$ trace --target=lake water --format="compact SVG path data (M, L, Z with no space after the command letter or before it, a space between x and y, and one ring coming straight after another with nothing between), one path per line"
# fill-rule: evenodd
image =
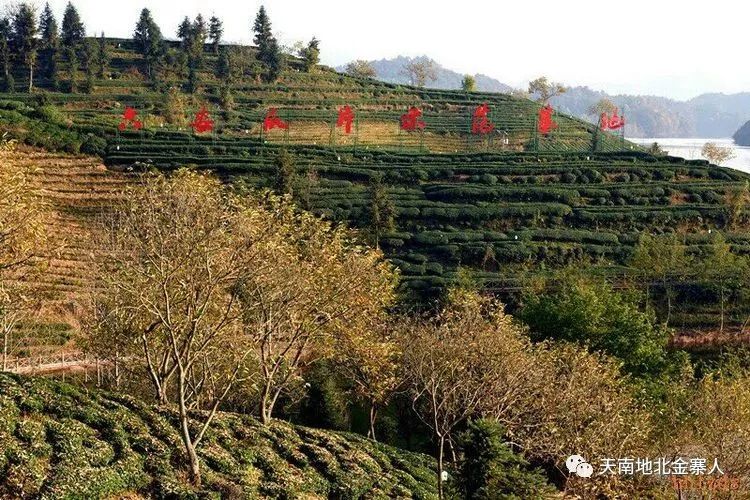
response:
M701 151L705 143L712 142L720 146L732 148L735 154L735 158L726 162L723 166L729 167L746 172L750 172L750 147L743 147L735 145L732 139L714 139L692 138L647 138L633 139L627 138L631 141L640 144L649 145L656 141L669 155L682 157L688 159L706 159L701 156Z

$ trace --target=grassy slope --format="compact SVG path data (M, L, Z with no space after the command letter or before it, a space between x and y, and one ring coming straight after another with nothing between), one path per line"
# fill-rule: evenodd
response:
M278 421L266 429L249 416L221 413L199 452L204 472L204 489L199 492L188 488L181 468L180 445L174 412L149 406L130 397L84 389L40 378L29 378L0 374L0 498L61 498L166 497L174 494L184 499L209 493L237 498L435 498L433 463L431 458L371 442L361 436L299 427Z

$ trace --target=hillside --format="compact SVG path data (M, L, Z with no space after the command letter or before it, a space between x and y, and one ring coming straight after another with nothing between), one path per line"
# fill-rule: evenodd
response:
M749 179L746 174L696 161L649 155L631 144L575 118L554 114L559 127L546 137L536 132L540 104L503 94L425 89L354 78L320 67L307 74L295 59L275 84L262 83L249 67L231 87L234 105L222 106L218 95L221 84L211 72L218 60L206 50L199 93L187 95L144 81L142 60L128 40L110 40L112 58L107 79L97 81L91 94L49 92L8 94L0 107L0 127L37 146L100 154L110 169L155 168L169 170L182 166L212 170L230 182L240 181L251 187L273 187L278 150L288 149L296 161L295 198L302 207L371 232L369 213L373 180L380 177L395 211L395 228L380 235L378 244L403 273L405 290L429 298L453 281L459 268L468 266L485 286L501 292L514 292L526 276L584 260L594 264L600 273L614 277L629 276L628 260L641 232L684 233L690 255L700 255L711 240L710 229L721 228L737 252L750 252L750 237L743 231L732 232L727 226L726 197ZM675 315L679 329L712 327L717 309L691 287L695 277L687 277L684 296L685 310ZM487 136L471 134L471 112L482 103L488 103L495 131ZM424 132L403 132L398 121L410 106L420 106L426 126ZM188 125L204 104L216 123L213 134L192 134ZM336 126L337 111L347 103L357 112L351 136ZM132 106L145 125L144 130L117 130L126 106ZM262 122L271 107L289 127L263 131ZM746 311L737 310L731 321L741 325ZM175 75L165 74L166 82L182 83Z
M626 137L682 137L723 138L730 137L739 126L750 118L750 92L734 94L707 93L685 101L651 95L615 95L582 86L573 86L566 93L551 100L554 106L564 113L589 121L593 118L589 113L589 108L603 98L610 99L623 109L628 117ZM387 82L403 84L408 83L408 79L402 72L405 64L415 58L399 57L370 61L377 74L377 78ZM463 75L442 66L437 61L437 79L427 85L430 87L448 89L459 89ZM477 89L482 91L509 92L513 87L486 75L476 74Z
M375 443L360 436L305 428L278 421L266 429L251 417L237 414L221 414L198 452L205 469L204 491L191 491L186 485L184 471L178 470L180 440L172 410L152 407L127 396L80 388L48 380L0 374L0 498L143 498L158 497L203 498L207 495L220 495L224 498L436 498L432 458Z

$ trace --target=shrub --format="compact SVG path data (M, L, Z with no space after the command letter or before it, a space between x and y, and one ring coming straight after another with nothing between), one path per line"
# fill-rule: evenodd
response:
M542 498L554 490L546 483L545 476L539 471L533 470L522 456L515 454L504 442L502 425L486 418L469 423L467 430L460 437L463 456L459 468L459 483L466 499Z

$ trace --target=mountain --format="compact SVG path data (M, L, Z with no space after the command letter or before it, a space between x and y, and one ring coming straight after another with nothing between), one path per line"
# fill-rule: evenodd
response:
M553 99L552 104L561 111L585 119L594 120L587 112L591 105L604 98L610 99L625 113L627 120L626 135L632 137L690 137L723 138L729 137L745 122L750 118L750 92L729 95L718 93L704 94L687 101L680 101L657 96L612 95L585 87L572 87L564 94Z
M744 123L750 119L750 92L734 94L710 93L701 95L687 101L680 101L661 96L623 95L613 95L584 86L571 87L564 95L553 98L552 103L558 110L594 123L598 117L591 116L588 111L591 106L603 98L610 99L623 110L627 118L626 135L632 137L690 137L723 138L729 137ZM406 84L410 81L403 73L404 66L411 61L432 60L425 56L414 58L399 56L395 58L370 61L379 79L391 83ZM444 67L434 61L437 68L437 79L427 84L429 88L450 89L460 89L463 75ZM489 76L476 74L477 90L489 92L511 92L514 88Z
M733 136L735 143L741 146L750 146L750 121L748 121L738 130L737 130Z
M401 56L391 59L383 59L369 62L377 73L377 79L390 83L409 84L409 79L404 74L404 67L411 62L431 61L435 64L437 77L434 81L428 82L426 86L430 88L455 90L461 88L461 83L464 75L446 68L433 60L425 56L413 58ZM490 92L499 92L506 93L512 91L512 87L486 75L480 74L474 74L477 91ZM342 65L338 70L344 70Z

